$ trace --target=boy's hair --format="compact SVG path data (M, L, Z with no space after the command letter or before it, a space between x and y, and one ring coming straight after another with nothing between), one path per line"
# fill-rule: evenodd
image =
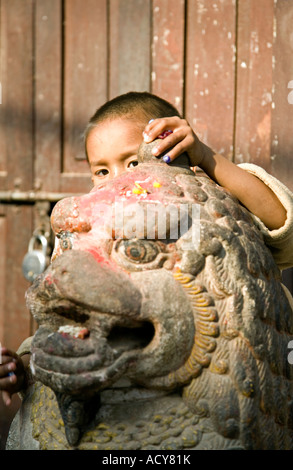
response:
M148 92L129 92L118 96L107 102L100 107L90 119L84 133L84 139L86 156L88 161L86 145L88 136L90 132L97 124L109 119L113 119L121 117L145 121L146 125L150 119L169 117L176 116L181 117L177 109L169 102L155 95Z

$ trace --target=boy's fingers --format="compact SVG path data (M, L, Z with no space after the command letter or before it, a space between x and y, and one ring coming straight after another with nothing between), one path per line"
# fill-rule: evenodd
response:
M1 349L1 353L2 361L5 356L12 358L10 357L16 358L18 357L17 353L13 351L6 348L7 347L2 347Z
M8 377L13 378L14 375L15 377L16 365L17 364L10 362L9 363L2 366L0 366L0 379L2 379ZM14 378L12 381L13 382Z
M5 376L1 377L0 382L0 390L2 390L6 389L12 385L16 384L17 380L17 375L13 372L8 372Z
M1 347L1 354L4 355L12 355L13 352L9 350L9 349L5 347Z
M156 139L158 139L157 145L152 150L152 154L157 157L167 152L163 159L167 164L171 162L184 152L191 152L195 143L195 137L187 121L176 116L173 117L156 119L148 123L143 134L144 140L147 143L151 142Z
M148 143L152 141L167 130L173 131L178 125L180 121L180 118L174 117L170 117L172 118L163 118L151 120L145 128L143 135L144 141Z
M171 149L164 155L163 159L165 163L169 163L173 161L178 157L184 153L184 152L188 152L188 142L186 138L185 140L181 141L180 140L177 144L173 145ZM165 152L160 152L163 153Z
M165 154L163 158L163 159L166 163L170 163L171 162L181 155L185 151L182 145L180 143L171 149L166 156Z
M8 406L11 404L11 397L10 393L6 391L2 391L2 398L5 405Z
M156 146L152 149L152 153L154 156L158 156L168 150L180 143L184 141L185 137L184 133L178 130L176 133L169 134L166 138L160 140ZM180 147L184 148L184 144L181 144ZM173 150L172 154L175 155L176 151L174 153L174 149L171 150ZM179 147L177 150L179 151Z
M9 372L17 370L16 369L16 364L13 359L12 361L10 357L2 361L2 365L0 365L0 377L4 377L8 375Z
M13 375L4 379L0 379L0 394L2 389L2 398L5 405L8 406L11 404L11 398L13 394L17 391L16 382L17 384L17 378L15 374L13 374Z

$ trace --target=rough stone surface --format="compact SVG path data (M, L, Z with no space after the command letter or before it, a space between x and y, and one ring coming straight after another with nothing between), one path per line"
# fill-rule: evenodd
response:
M28 391L9 437L8 448L37 449L293 449L292 428L293 369L287 361L287 343L293 339L293 315L281 285L279 272L248 212L226 191L204 177L199 177L183 168L149 162L141 165L85 196L62 200L55 207L52 217L52 226L60 241L52 263L43 275L39 276L27 293L28 306L39 326L32 345L32 367L36 381ZM167 211L171 206L177 214L184 207L189 215L189 225L174 238L176 222ZM146 228L148 208L166 207L166 223L162 214ZM61 329L71 325L73 333L81 329L78 338ZM200 224L200 240L194 239L194 231ZM166 227L166 235L160 238L159 224ZM201 213L192 211L199 204ZM125 219L120 223L122 208Z

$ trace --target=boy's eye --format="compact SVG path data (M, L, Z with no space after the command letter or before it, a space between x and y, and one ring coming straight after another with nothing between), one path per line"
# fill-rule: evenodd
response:
M128 166L130 168L134 167L138 165L138 161L134 160L135 161L131 161Z
M99 169L101 170L97 170L95 173L95 176L101 176L99 177L105 176L109 174L109 170L105 169Z

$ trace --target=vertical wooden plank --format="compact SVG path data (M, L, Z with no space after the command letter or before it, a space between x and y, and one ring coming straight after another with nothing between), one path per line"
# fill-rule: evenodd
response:
M33 20L34 2L30 0L1 0L1 81L3 90L2 101L0 108L0 135L3 170L2 189L15 189L26 190L31 189L33 178L33 159L34 155L33 136L34 123L33 108ZM28 285L27 281L23 278L21 270L22 260L27 250L28 240L32 231L32 221L31 206L8 204L2 207L1 230L1 251L3 274L3 282L1 306L1 336L5 344L12 349L16 349L22 340L30 334L30 316L26 308L24 295Z
M64 18L65 22L64 43L64 150L63 171L67 173L84 173L89 174L89 168L85 156L82 136L88 120L98 107L107 100L107 4L106 0L86 0L65 0Z
M151 4L150 0L110 0L110 55L109 98L131 91L150 91L150 58L151 54L150 50L151 38Z
M257 164L270 171L271 164L270 160L271 140L272 98L272 62L273 40L274 8L274 0L239 0L238 6L237 79L237 105L235 146L236 150L235 163L249 162Z
M7 172L6 157L5 123L5 111L4 107L6 103L6 99L4 99L6 89L5 74L6 65L5 67L6 54L5 52L7 48L6 41L7 32L6 31L6 24L4 21L4 11L3 2L0 0L0 84L1 88L0 90L1 94L0 99L0 188L5 188Z
M292 97L293 79L293 62L292 58L293 52L293 36L292 32L293 16L293 2L284 0L278 0L275 5L274 44L273 69L273 79L274 83L273 92L272 125L272 173L293 191L293 147L292 143L293 127L293 101Z
M13 332L17 334L11 321L10 309L11 305L9 301L10 296L15 296L15 284L9 290L9 286L6 281L7 271L6 267L7 261L7 254L6 245L9 238L7 230L7 212L4 205L0 205L0 346L11 346L16 345L16 349L18 347L21 341L21 337L14 337L14 342L12 343L10 338L8 338L8 331ZM0 393L0 450L4 450L10 424L14 416L20 405L20 400L17 394L13 395L12 404L7 408L4 404ZM27 311L25 305L24 298L20 299L18 295L18 301L19 299L23 306L23 311ZM29 328L25 333L29 334Z
M224 154L231 159L233 152L234 98L235 78L235 24L236 12L235 1L231 0L219 1L196 0L187 3L186 75L186 95L185 100L186 116L190 124L201 140L218 152Z
M6 284L6 255L5 251L6 243L6 220L4 207L0 206L0 343L4 344L5 320L6 320L5 303L6 294L5 290Z
M62 4L61 0L38 0L35 5L35 110L35 178L34 185L36 189L40 189L44 191L60 191L61 153L62 85Z
M0 108L0 153L1 189L11 189L18 188L23 190L32 189L33 173L33 158L34 154L33 137L34 118L33 113L33 90L34 86L33 67L33 14L34 2L30 0L1 0L1 7L0 18L1 24L0 79L3 93ZM30 315L26 307L24 295L29 284L22 275L21 270L22 259L27 249L28 240L32 229L32 210L30 206L1 205L0 230L0 268L1 272L0 297L0 340L2 344L14 350L18 348L20 344L30 333ZM20 404L19 396L14 395L10 408L6 408L0 399L0 446L4 447L9 425Z
M13 189L14 185L24 190L31 188L33 169L33 141L32 137L33 129L33 50L32 35L33 1L13 0L2 0L1 5L1 41L1 66L2 102L0 106L1 150L5 158L1 157L2 163L4 159L7 173L7 188Z
M7 48L6 41L7 32L6 31L6 22L4 22L4 11L3 2L0 1L0 86L1 86L0 90L1 94L0 99L0 187L3 189L6 183L7 170L6 157L5 122L5 106L7 102L5 96L6 88L5 73L6 65L5 67L6 54L5 52Z
M184 103L183 99L184 83L184 38L185 16L185 0L153 0L152 62L152 92L172 103L179 111L182 115Z
M10 349L17 350L22 341L30 335L30 329L31 319L25 303L25 293L30 284L25 279L22 274L21 268L23 258L27 250L29 239L32 232L32 206L7 204L5 208L5 232L4 247L5 251L4 262L5 263L4 270L5 274L4 285L4 297L2 301L2 311L0 315L2 326L2 330L1 335L3 339L3 344Z

